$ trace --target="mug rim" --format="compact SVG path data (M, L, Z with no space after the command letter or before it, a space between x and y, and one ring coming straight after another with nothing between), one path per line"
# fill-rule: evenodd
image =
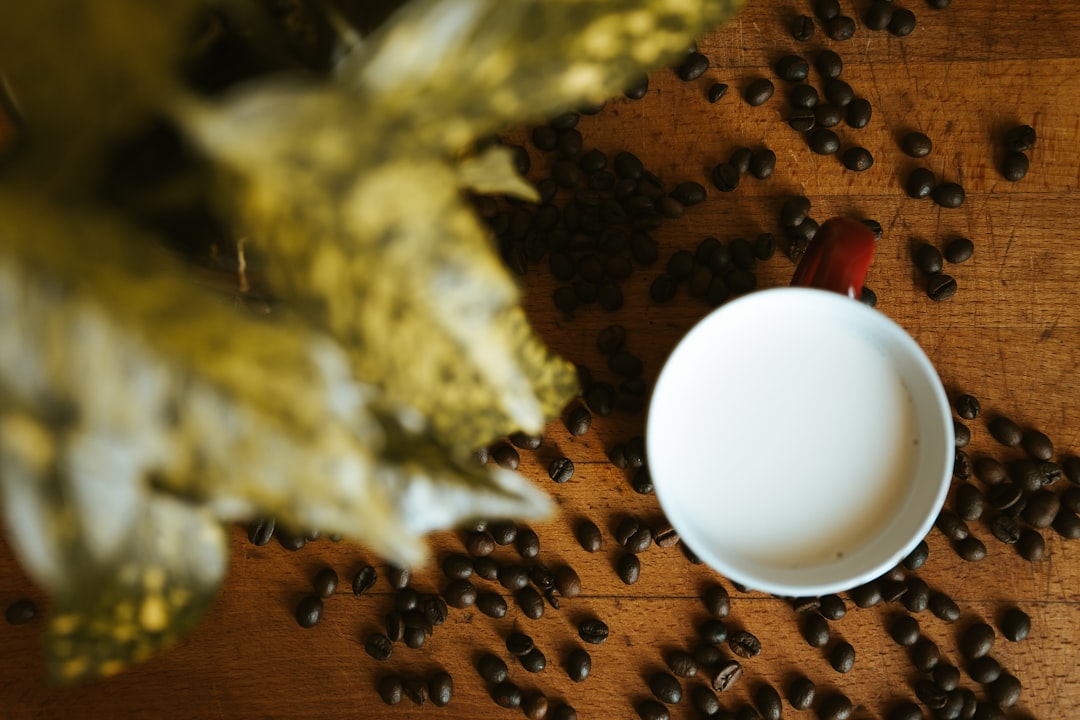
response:
M924 514L913 533L906 534L903 542L871 563L857 567L843 577L823 582L791 582L759 577L745 571L743 567L724 561L718 549L703 542L691 523L682 521L680 508L665 491L666 481L654 464L650 465L655 493L668 520L695 554L717 572L750 588L782 596L820 595L850 589L880 576L896 565L930 532L950 487L955 450L955 441L951 407L939 375L920 345L906 330L888 316L851 298L832 291L800 287L778 287L753 292L736 299L714 310L695 323L676 343L666 358L653 388L648 407L645 436L647 457L659 457L654 441L657 433L652 431L658 416L656 399L666 387L664 380L672 365L672 359L689 339L705 331L700 329L709 325L710 319L731 309L768 300L774 302L781 293L803 302L808 298L815 303L833 304L840 312L853 313L872 325L881 336L901 345L917 367L916 373L905 373L894 363L895 370L906 381L914 374L921 378L919 398L933 397L933 402L925 400L935 422L940 421L943 433L941 458L934 456L931 462L935 469L940 458L940 477L936 479L936 489L928 504L919 503Z

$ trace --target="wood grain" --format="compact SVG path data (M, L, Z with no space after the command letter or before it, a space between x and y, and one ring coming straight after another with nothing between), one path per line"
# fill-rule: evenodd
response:
M733 194L710 193L708 201L655 231L664 257L711 234L723 239L780 231L776 213L787 194L806 194L819 221L839 213L878 219L886 229L867 282L880 296L879 309L909 329L933 359L950 393L970 392L982 400L983 416L972 422L971 456L1020 457L996 445L985 428L987 419L1001 413L1049 433L1061 456L1080 452L1080 251L1072 216L1080 197L1080 6L1073 0L963 0L941 12L909 0L919 19L915 33L904 40L860 28L852 41L796 43L786 31L792 16L810 3L753 0L740 19L699 42L715 65L696 83L682 83L668 70L654 73L644 101L615 100L580 124L587 148L633 151L670 186L685 179L707 183L709 169L738 146L767 144L779 157L777 172L766 182L746 178ZM524 453L522 470L557 498L559 514L538 525L544 564L570 563L583 578L584 593L532 622L515 609L496 622L473 610L455 610L420 651L399 646L382 666L363 653L363 636L380 628L393 597L383 579L369 596L353 597L347 584L363 563L386 566L357 546L319 541L294 554L275 544L257 549L235 528L230 577L200 630L180 646L117 678L78 688L46 688L39 639L42 622L0 630L0 718L440 718L520 717L493 704L473 666L478 655L489 650L509 659L502 640L514 627L529 633L548 657L548 669L533 676L510 661L513 681L571 703L582 718L629 718L649 691L645 679L673 648L693 649L697 625L707 616L699 596L708 584L721 581L733 594L730 626L749 629L762 639L763 654L746 662L746 677L721 699L733 710L763 681L782 689L799 672L814 679L821 694L842 690L856 703L856 718L881 718L897 699L910 698L918 672L885 630L901 607L852 608L832 631L856 646L854 671L842 676L800 638L795 613L785 601L753 592L741 594L707 568L690 564L676 547L643 553L641 581L627 588L612 570L619 553L609 530L626 513L660 520L656 498L634 494L624 473L604 460L607 447L642 432L642 416L597 417L589 434L575 439L555 420L536 454ZM1033 617L1032 637L1015 644L998 637L992 653L1025 687L1013 718L1076 717L1080 703L1080 669L1075 648L1080 626L1080 547L1046 529L1047 559L1033 564L993 538L983 520L970 525L990 550L984 562L964 563L936 530L928 538L931 559L916 575L957 601L964 615L952 626L924 612L917 619L950 663L963 665L955 643L960 630L981 618L994 624L1004 609L1018 604ZM786 52L812 53L828 45L845 58L844 78L874 105L873 121L863 130L839 129L845 147L856 142L872 151L877 164L859 176L844 170L836 158L815 156L783 120L785 86L762 108L749 108L738 91ZM643 358L651 381L672 345L710 309L683 293L663 306L648 301L648 286L660 269L639 270L624 284L625 308L613 314L592 307L565 317L551 306L554 282L543 263L522 280L533 323L556 350L603 373L595 333L613 321L627 326L629 348ZM950 269L961 287L955 298L939 305L928 300L908 257L913 240L939 243L960 234L973 239L974 258ZM449 708L385 707L373 688L384 672L425 676L441 666L455 675L455 697ZM966 186L964 207L949 211L903 196L902 179L919 163ZM582 685L574 685L559 666L567 650L579 645L574 624L585 615L603 618L613 629L608 643L593 647L593 674ZM1028 177L1007 184L996 170L1003 130L1018 122L1031 123L1039 132ZM313 630L298 629L291 612L323 565L338 570L343 588L327 602L324 620ZM0 605L27 595L47 605L4 546L0 545ZM573 525L588 516L605 530L605 550L589 555L573 541ZM928 132L936 146L925 162L903 157L897 139L910 128ZM757 268L759 287L786 285L793 266L780 254ZM546 463L564 453L577 463L575 478L564 486L547 480ZM437 593L444 583L435 567L417 571L415 588ZM432 537L436 556L461 549L460 538L446 532ZM716 80L732 85L727 97L710 106L703 91ZM671 710L674 718L697 717L686 699ZM550 162L533 151L534 177ZM513 562L513 548L500 548L496 557ZM785 718L815 717L786 707ZM718 521L740 508L717 508ZM525 142L527 130L507 135Z

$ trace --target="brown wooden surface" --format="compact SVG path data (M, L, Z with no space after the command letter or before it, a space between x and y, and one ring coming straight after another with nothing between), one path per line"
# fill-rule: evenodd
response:
M635 152L668 184L691 179L706 183L709 169L738 145L768 144L779 156L776 174L765 183L747 177L735 193L717 194L656 232L665 256L710 234L725 239L779 231L777 209L787 193L807 194L819 221L839 212L878 219L886 229L867 282L880 295L878 308L908 328L935 362L950 393L969 392L981 399L984 416L972 423L972 453L1014 458L990 439L985 419L999 412L1049 433L1060 456L1080 452L1080 392L1076 376L1080 334L1080 250L1074 213L1080 197L1080 4L1072 0L960 0L943 12L906 0L918 17L918 29L905 40L861 29L846 44L826 40L820 29L812 42L799 44L786 32L792 16L810 3L752 0L741 18L699 43L714 65L698 82L683 84L668 71L655 73L646 100L618 100L580 123L587 147ZM377 664L362 650L362 637L379 626L393 599L383 578L370 595L356 599L347 588L354 571L366 561L386 566L357 546L319 541L294 554L272 545L255 549L237 528L229 579L201 628L184 644L119 677L79 688L45 688L39 638L43 623L0 628L0 718L138 718L522 717L492 703L472 664L485 649L507 657L502 638L515 626L533 636L550 661L546 672L532 676L510 661L512 680L573 704L584 719L634 717L633 703L649 694L645 679L671 648L693 649L696 625L705 618L700 590L719 576L686 561L678 550L652 548L642 556L642 579L631 588L621 584L612 569L617 553L609 528L624 513L658 518L656 498L634 495L622 473L604 461L604 448L642 431L642 416L597 417L591 432L575 440L555 421L535 457L526 452L522 469L559 500L559 516L537 526L545 564L571 563L583 578L584 593L534 622L515 609L498 622L473 611L454 610L421 651L398 646L389 662ZM977 618L994 623L1004 608L1019 604L1034 620L1030 639L1014 645L999 637L992 654L1025 685L1022 698L1009 717L1057 718L1080 717L1080 665L1075 647L1080 633L1080 547L1045 529L1047 559L1029 564L977 522L972 529L990 548L985 561L965 564L937 531L930 534L931 560L916 574L958 601L964 618L951 626L923 612L922 631L940 644L948 661L961 666L955 637ZM746 662L746 676L721 698L734 710L761 681L783 687L798 672L852 697L858 718L881 718L896 698L911 698L916 670L884 630L898 605L852 610L832 629L857 648L854 671L841 676L798 636L795 614L784 601L756 593L740 594L733 590L731 625L751 630L763 640L763 654ZM837 158L815 156L783 121L784 83L765 107L749 108L738 91L787 51L811 56L822 45L838 49L845 61L844 79L874 104L873 121L864 131L840 130L845 146L856 141L873 151L877 164L859 175L844 171ZM660 268L637 271L624 286L626 305L613 315L593 307L564 318L550 304L553 283L543 263L524 279L531 316L553 348L603 372L595 332L612 321L628 326L630 349L643 357L650 380L678 337L709 310L682 291L675 301L658 307L647 300L647 287ZM913 237L936 243L963 234L976 243L974 259L952 269L961 290L949 303L932 304L917 284L908 253ZM947 210L903 196L901 181L917 162L903 156L896 141L905 129L922 129L935 140L928 167L964 184L969 197L961 209ZM384 707L373 688L382 673L427 674L441 666L455 677L455 696L449 708ZM607 644L593 648L593 674L576 686L558 666L566 650L578 644L573 624L589 613L606 620L613 632ZM1026 179L1011 185L995 169L1002 129L1019 122L1032 123L1040 134ZM343 587L326 604L324 620L312 631L298 628L291 614L317 570L327 564L340 572ZM24 596L43 599L0 546L0 606ZM606 531L604 552L589 556L573 540L570 527L586 515ZM579 466L573 481L560 487L547 480L543 467L559 451ZM760 286L786 284L792 265L780 253L757 271ZM417 589L436 592L445 582L434 567L416 574ZM709 106L703 91L714 80L731 84L729 96ZM434 536L436 555L462 548L456 535ZM697 717L687 698L671 712L675 718ZM815 717L784 706L787 718ZM512 560L513 548L500 548L497 558ZM867 4L842 1L849 14ZM738 508L717 508L718 519Z

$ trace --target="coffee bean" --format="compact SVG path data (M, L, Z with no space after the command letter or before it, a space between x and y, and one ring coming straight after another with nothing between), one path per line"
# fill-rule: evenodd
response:
M729 192L733 191L738 187L740 174L738 168L729 163L725 162L715 166L710 176L710 179L715 188L723 192Z
M718 619L712 618L704 621L698 626L698 635L703 641L714 645L718 645L728 640L729 635L729 631L726 624Z
M1031 627L1031 619L1025 612L1018 608L1012 607L1007 610L1003 615L999 624L1001 630L1004 637L1011 642L1018 642L1023 640L1029 635Z
M721 708L718 698L714 692L707 687L702 685L693 685L690 691L690 698L694 707L702 716L711 717L716 716L719 712Z
M751 658L757 656L761 651L761 644L757 637L747 631L738 631L729 635L728 644L731 651L740 657L747 658Z
M444 598L448 605L460 609L466 608L476 603L477 593L476 589L469 580L453 580L446 588L443 593Z
M905 581L896 577L891 577L879 581L881 588L883 601L891 603L900 601L907 591L907 585Z
M965 199L965 191L959 184L952 182L944 182L936 186L932 189L930 194L935 203L944 208L950 209L960 207L963 203Z
M523 558L530 559L537 557L540 550L540 541L538 536L534 530L528 527L519 529L515 542L515 546L519 555Z
M698 52L691 52L675 70L678 77L685 82L689 82L697 79L707 71L710 63L706 56Z
M951 263L961 263L966 261L972 256L974 248L972 241L964 237L957 237L949 242L945 247L944 252L945 259Z
M1029 150L1033 147L1036 141L1036 133L1033 127L1029 125L1022 125L1011 128L1005 135L1004 142L1006 149L1010 151L1021 152Z
M846 613L846 607L844 601L839 595L833 594L828 594L820 597L820 606L818 610L823 617L829 620L838 620L844 617Z
M1023 179L1028 172L1030 164L1028 157L1023 152L1015 151L1010 151L1005 156L1002 162L1001 169L1002 176L1009 182L1017 182Z
M550 713L550 720L578 720L578 715L575 709L571 706L565 703L556 703Z
M533 673L541 673L546 667L546 657L538 648L534 648L519 657L519 661L524 669L528 672Z
M988 503L995 509L1004 511L1009 510L1017 505L1022 500L1024 493L1023 489L1018 483L1011 481L1007 481L999 485L994 486L988 491L987 496Z
M864 148L859 146L854 146L847 149L842 155L842 164L849 170L856 172L861 172L870 168L873 164L874 160L870 152Z
M941 302L949 299L953 297L957 290L957 284L955 280L952 276L942 273L938 273L928 278L926 285L926 292L928 297L935 302Z
M37 613L36 603L28 599L20 599L9 605L5 611L5 619L8 624L13 626L25 624L34 619Z
M670 720L670 714L667 708L661 703L652 699L646 699L637 703L636 709L641 720Z
M913 550L906 556L902 562L903 566L909 570L915 570L923 566L928 558L929 548L925 540L919 542Z
M516 524L512 521L503 520L490 523L488 529L492 538L497 545L504 546L509 545L514 543L516 539L518 530Z
M841 15L829 21L825 25L826 34L832 39L839 41L845 41L850 39L854 35L856 28L854 20L848 16Z
M407 587L399 591L395 596L395 609L401 613L405 613L416 608L419 603L419 594L415 589Z
M669 673L661 671L651 675L648 681L648 684L655 697L662 702L669 705L677 704L681 701L683 694L681 686L677 679Z
M925 157L931 153L933 145L932 140L924 133L916 131L912 131L904 135L900 142L901 148L905 154L913 158L921 158Z
M847 106L845 120L849 127L856 129L860 129L866 127L872 119L873 109L871 104L868 99L856 97Z
M728 89L728 85L724 83L712 83L709 87L706 93L706 97L710 103L715 103L724 97Z
M1047 435L1037 430L1030 429L1022 433L1021 442L1023 448L1031 458L1038 460L1050 460L1054 452L1053 444Z
M959 619L961 613L959 608L955 602L947 595L941 592L932 592L929 597L928 607L935 616L944 621L950 623L954 622Z
M448 614L446 603L438 595L424 595L420 602L420 608L426 620L430 625L435 626L441 625L447 620Z
M505 681L508 676L508 669L504 661L497 656L489 653L484 653L477 662L477 669L482 678L489 684L497 684Z
M983 456L975 460L973 468L975 476L985 484L989 486L997 485L1007 480L1008 474L1004 465L995 459Z
M542 563L536 563L528 569L528 575L531 582L543 591L554 590L556 585L555 574Z
M469 579L473 574L474 569L472 560L467 556L457 553L452 553L444 558L441 565L443 572L448 579Z
M607 640L609 633L609 629L607 625L598 619L593 618L589 618L581 621L578 625L578 633L582 640L591 644L601 644Z
M627 553L620 556L616 563L617 574L622 582L627 585L631 585L637 582L640 576L640 562L636 555L632 553Z
M956 490L954 506L958 515L963 521L971 521L978 520L982 515L986 506L986 500L981 491L973 484L965 481Z
M936 179L932 171L923 167L918 167L909 174L905 185L905 189L909 197L916 199L921 199L929 196L934 188L934 184Z
M1042 560L1045 555L1045 542L1041 534L1036 531L1029 528L1022 528L1016 543L1017 552L1025 559L1032 562L1036 562Z
M512 564L500 567L497 577L499 582L503 587L512 592L519 590L527 586L529 582L529 574L527 569L520 565Z
M538 126L532 130L531 138L534 146L538 149L545 152L550 152L556 149L558 141L558 135L557 131L549 126Z
M920 243L914 248L913 255L913 259L916 267L923 272L929 275L941 272L943 265L943 258L941 252L935 247L927 243Z
M788 116L788 123L792 129L801 132L807 132L813 129L816 124L816 116L814 110L810 108L794 108Z
M947 698L947 691L939 687L934 683L928 680L922 679L917 681L914 688L917 697L931 710L936 710L945 706Z
M794 228L799 226L806 220L811 207L810 200L803 196L791 196L785 202L780 213L780 221L782 226L786 228Z
M412 649L419 649L426 643L427 634L423 628L413 627L406 626L403 639L406 646Z
M302 599L298 605L295 614L297 622L302 628L310 628L315 626L320 620L323 608L323 603L321 598L316 595L311 595Z
M916 18L913 12L905 8L897 7L887 27L888 31L895 36L900 37L905 37L909 35L914 31L916 24Z
M889 631L890 635L897 644L906 647L912 646L916 643L920 636L920 628L917 620L910 616L901 616L890 627Z
M626 97L633 100L641 100L647 93L649 85L649 79L647 74L643 72L634 76L628 86L623 91Z
M1020 680L1010 673L1004 673L987 688L988 698L1000 707L1011 707L1015 705L1019 699L1022 688Z
M365 641L364 649L371 657L379 661L385 661L391 657L393 650L393 645L390 639L382 633L375 632L368 635Z
M932 670L932 677L934 684L946 692L950 692L958 687L961 679L960 670L954 666L946 663L940 663Z
M936 526L945 536L954 541L959 541L969 536L969 529L966 523L956 514L946 509L942 509L939 514L935 524Z
M849 643L845 641L841 641L834 646L829 652L829 660L830 664L837 672L844 673L850 672L853 667L855 659L855 651L853 646Z
M830 638L830 629L826 620L821 616L815 613L809 613L800 621L800 630L803 637L810 646L817 648L824 647L828 642Z
M774 92L775 88L772 82L766 78L757 78L750 83L746 88L744 92L744 99L750 106L755 107L761 106L771 98Z
M497 683L491 690L491 695L496 704L504 708L511 709L515 709L520 708L523 700L523 694L520 688L511 682L505 680Z
M812 38L814 33L814 23L813 18L807 15L797 15L792 22L791 31L792 37L799 41L806 41Z
M591 658L588 652L581 648L574 648L567 656L563 666L571 680L575 682L582 682L587 678L591 671Z
M887 716L887 720L923 720L924 716L919 705L909 701L907 701L893 707Z
M853 710L852 703L848 697L840 693L835 693L825 698L822 702L818 710L818 715L821 720L846 720L851 717Z
M753 153L752 149L744 146L738 148L733 151L728 163L737 169L741 175L748 172Z
M403 640L406 626L402 613L395 611L388 613L385 620L386 634L389 639L393 642L399 642Z
M757 709L761 716L765 720L780 720L782 713L782 700L775 688L768 684L762 684L756 691L754 697L754 702Z
M711 616L717 619L722 619L728 616L730 612L730 597L724 586L717 584L713 584L706 589L703 595L704 606Z
M495 550L496 544L491 536L486 532L469 531L466 535L465 540L465 546L470 555L475 558L480 558L490 556Z
M816 689L815 685L812 680L804 676L799 676L792 681L788 688L787 696L790 703L795 710L806 710L810 708L813 703Z
M719 692L723 692L733 686L742 676L742 668L740 663L735 660L728 660L719 664L714 671L710 680L712 688Z
M840 7L839 0L814 0L812 5L813 11L817 18L823 22L827 22L839 16L841 11Z
M519 631L514 631L507 636L505 643L507 650L512 654L519 657L523 656L533 650L535 646L533 639L528 635Z
M434 705L441 707L447 706L451 701L453 694L453 679L451 675L444 670L439 670L428 679L429 697Z
M378 693L385 704L393 706L398 704L402 700L403 694L403 683L400 677L393 675L383 677L379 682L378 687Z
M927 609L929 602L929 589L926 583L918 577L908 577L905 582L909 588L900 601L908 611L915 613L919 613Z
M1027 504L1021 513L1022 519L1034 528L1046 528L1052 524L1060 509L1060 499L1058 495L1048 490L1043 489L1033 493L1029 498Z
M283 528L277 528L275 534L280 545L285 549L292 552L298 551L306 545L307 541L306 537L301 534L291 532Z
M763 147L758 149L754 152L749 165L749 173L757 179L762 180L766 179L772 175L776 165L777 158L776 154L772 150Z
M522 707L525 717L531 720L544 720L547 716L549 709L549 702L547 696L537 691L531 693L523 698Z
M274 534L275 524L275 518L257 518L250 523L248 527L248 536L249 540L253 545L260 546L264 546L269 543Z
M808 84L798 84L791 88L788 97L793 109L806 110L810 110L817 104L819 97L817 90L812 86ZM811 122L811 128L813 123L813 114L810 112ZM789 115L789 124L791 124L791 115Z
M1020 444L1022 439L1022 434L1018 425L1010 419L1004 416L999 416L992 419L988 425L988 429L995 440L1006 446L1012 447Z
M505 469L512 470L516 470L520 463L520 457L518 452L513 446L508 443L503 442L497 444L491 448L491 456L497 465Z
M864 608L872 607L881 602L882 598L880 585L874 580L849 590L848 594L857 607Z
M965 447L970 443L971 435L970 428L958 420L954 419L954 429L955 447L959 449Z
M542 617L544 613L544 605L543 598L537 590L531 587L525 587L515 593L515 599L523 614L529 619L536 620Z
M562 156L569 159L576 158L581 152L583 141L581 133L576 129L572 128L558 133L557 149Z
M589 430L592 420L592 416L589 410L583 405L578 405L571 409L566 418L566 426L571 435L576 436L584 435Z
M774 68L778 76L783 80L791 82L798 82L806 79L809 73L809 63L799 55L790 54L782 57L775 63Z
M586 404L596 415L605 416L609 415L614 408L616 396L615 389L610 383L600 381L591 383L585 390L583 394L583 398Z
M696 646L693 653L694 661L701 667L705 669L713 668L725 659L721 650L715 645L703 641Z
M872 0L863 17L864 23L868 29L878 31L886 29L893 16L895 6L892 4L891 0Z
M1066 508L1074 512L1080 512L1080 488L1074 487L1068 487L1062 493L1060 497L1062 507Z
M993 646L995 635L993 628L985 622L980 622L969 627L960 635L958 646L963 656L969 660L973 660L988 655Z
M839 148L839 138L836 133L824 127L819 126L806 133L806 137L808 145L813 152L820 155L828 155L835 154Z
M575 530L575 534L579 543L587 552L594 553L599 551L602 547L602 534L599 528L590 520L583 518L577 524Z
M848 83L838 78L830 78L825 81L824 90L825 97L832 103L840 107L845 108L849 105L854 98L854 91Z
M567 565L562 565L555 571L554 580L554 586L563 597L572 598L579 596L581 592L581 580L577 572L571 567Z
M970 677L975 681L981 684L986 685L992 683L1000 677L1003 671L999 662L991 656L987 655L971 661L967 666L967 671Z
M1058 464L1051 461L1043 461L1038 464L1038 468L1041 478L1042 486L1047 487L1053 485L1064 476L1064 469Z
M668 652L664 658L670 670L677 676L686 678L696 676L697 672L697 665L692 655L682 650L675 649Z
M1012 518L1004 514L998 514L991 520L990 525L991 532L998 540L1006 544L1014 544L1018 541L1020 534L1020 528Z
M911 647L911 657L913 665L921 672L928 673L932 671L940 661L940 652L938 646L930 639L926 637L922 637Z

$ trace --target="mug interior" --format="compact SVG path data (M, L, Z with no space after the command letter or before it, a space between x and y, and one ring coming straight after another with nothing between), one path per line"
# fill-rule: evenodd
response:
M919 346L902 328L881 313L836 293L802 288L781 288L749 294L716 310L693 328L672 352L654 387L646 429L648 462L660 504L685 543L704 561L726 576L752 588L780 595L816 595L850 588L885 573L928 533L944 500L951 476L954 442L950 408L936 371Z

